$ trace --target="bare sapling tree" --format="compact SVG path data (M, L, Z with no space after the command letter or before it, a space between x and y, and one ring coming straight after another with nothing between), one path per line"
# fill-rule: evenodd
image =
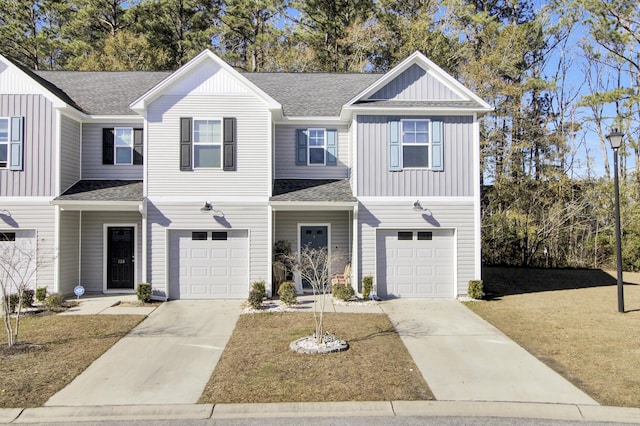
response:
M317 344L325 343L325 338L323 324L325 307L328 298L324 295L331 292L331 275L332 265L339 265L344 264L344 256L339 253L329 253L328 248L321 248L317 249L306 246L300 250L300 255L294 254L288 255L286 261L293 266L303 282L307 281L313 290L314 300L315 339Z
M8 346L12 346L18 343L20 323L22 314L25 290L31 289L38 267L35 248L28 244L21 244L24 241L6 241L0 242L0 288L2 303L2 313L7 336Z

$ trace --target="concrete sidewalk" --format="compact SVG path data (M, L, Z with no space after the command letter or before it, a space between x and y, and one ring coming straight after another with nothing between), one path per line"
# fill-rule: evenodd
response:
M241 309L242 301L171 301L163 304L150 314L147 319L114 345L68 385L49 399L44 406L80 406L166 404L192 404L197 402L234 328Z
M526 351L494 327L469 310L457 300L425 299L398 299L384 302L381 308L390 318L437 400L454 401L482 401L598 405L594 400Z

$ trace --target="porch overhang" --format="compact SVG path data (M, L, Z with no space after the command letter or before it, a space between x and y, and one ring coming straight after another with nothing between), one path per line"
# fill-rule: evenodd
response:
M146 208L143 194L142 181L104 180L81 180L68 189L60 196L51 201L52 205L59 206L62 210L73 211L138 211L143 214Z
M346 211L355 209L358 203L349 201L347 202L337 202L315 201L299 201L295 202L289 201L270 201L269 204L274 211L305 211L312 210L335 211Z
M50 204L59 206L64 211L140 211L143 209L144 205L143 201L95 201L73 200L58 200L56 199Z

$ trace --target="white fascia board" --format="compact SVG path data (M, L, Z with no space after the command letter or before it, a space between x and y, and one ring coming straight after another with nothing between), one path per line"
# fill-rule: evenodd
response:
M372 106L366 107L351 106L343 108L343 113L345 117L349 114L374 115L401 115L408 114L415 115L419 114L438 115L458 115L460 116L477 114L482 115L492 111L492 109L468 108L450 107L452 108L434 107L414 107L392 108L385 106L376 107Z
M321 201L315 202L311 201L305 202L279 201L272 201L268 203L274 211L295 211L322 210L326 211L333 210L352 210L357 207L357 202L329 202Z
M341 118L343 117L334 117L312 116L295 116L293 117L283 117L275 123L278 124L303 124L326 125L346 125L350 122Z
M407 205L407 207L411 207L412 203L418 201L427 208L429 203L446 205L455 203L464 204L473 204L475 200L475 196L404 196L400 197L386 196L365 196L361 197L358 197L358 201L364 205Z
M75 200L53 200L50 204L58 206L63 210L72 211L141 211L143 208L143 201L97 201Z
M12 197L0 196L0 211L2 211L2 206L9 204L19 205L26 204L45 204L49 205L54 198L50 196L26 196L24 197L20 196Z
M428 73L440 81L451 90L462 98L475 101L479 104L480 109L493 110L490 105L453 77L421 53L416 51L387 73L377 80L371 85L353 98L344 106L349 107L359 100L365 98L374 93L387 84L411 66L415 64L419 65Z
M115 123L113 122L122 123L131 123L140 124L144 122L144 117L136 115L86 115L84 121L88 123Z
M236 70L219 57L209 50L203 50L202 52L163 80L129 105L133 111L140 113L146 109L148 104L159 97L165 89L169 87L202 62L208 60L212 61L220 67L233 75L252 92L265 102L268 108L274 110L281 108L280 104Z
M195 196L148 196L147 198L151 203L156 204L194 203L203 203L206 201L214 203L215 208L215 203L238 204L267 204L269 200L268 196L260 197L231 196L219 197L205 193L201 195Z

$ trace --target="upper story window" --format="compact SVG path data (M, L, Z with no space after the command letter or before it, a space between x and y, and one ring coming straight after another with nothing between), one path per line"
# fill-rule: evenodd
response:
M114 155L116 165L129 165L133 164L133 128L114 128L115 136L115 157Z
M123 127L116 127L114 128L103 128L103 159L102 163L105 165L143 165L143 129L139 128Z
M5 168L7 167L9 148L9 118L0 118L0 168Z
M195 168L221 168L222 139L222 119L193 119L193 163Z
M333 166L337 166L338 150L338 135L337 130L333 129L315 128L310 128L306 129L296 129L296 165L301 166L317 165Z
M429 168L430 135L429 128L429 120L423 119L406 119L401 121L402 129L402 148L403 166L406 168Z
M326 138L325 129L309 129L308 132L309 133L308 140L308 164L310 165L317 164L321 165L325 165L326 161Z

